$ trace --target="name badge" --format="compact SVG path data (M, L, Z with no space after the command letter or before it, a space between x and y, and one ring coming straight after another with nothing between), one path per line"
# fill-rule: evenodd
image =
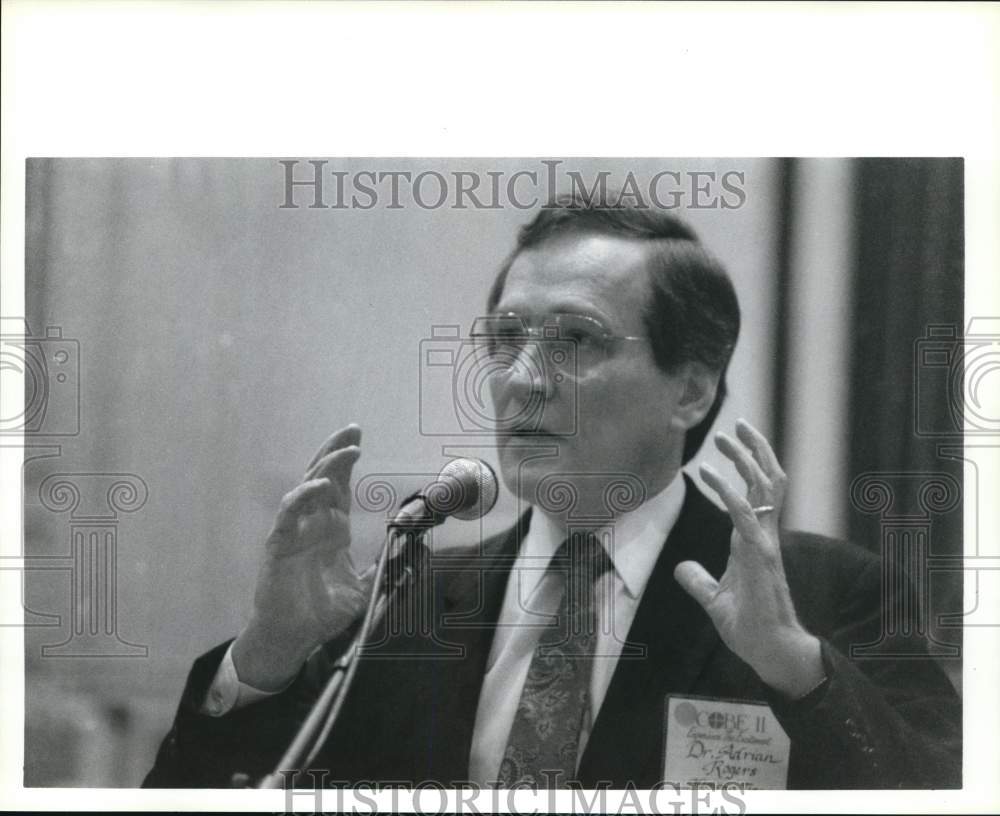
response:
M669 695L666 700L663 781L680 786L736 784L748 789L786 789L791 742L768 705L761 703Z

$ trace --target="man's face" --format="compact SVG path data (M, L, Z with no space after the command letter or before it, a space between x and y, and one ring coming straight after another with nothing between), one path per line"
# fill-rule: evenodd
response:
M648 496L663 488L679 467L684 431L671 422L684 391L684 378L667 374L656 365L643 320L649 294L649 280L646 267L648 247L639 241L600 234L572 234L553 238L516 255L495 313L513 313L538 318L555 313L570 313L595 319L612 335L636 337L640 340L611 342L608 355L573 378L529 376L528 371L538 371L538 365L512 366L508 373L491 377L491 393L498 416L514 416L533 399L542 401L541 420L531 434L498 434L502 475L507 486L524 500L537 504L539 482L550 474L563 474L582 491L600 491L601 475L613 479L626 474L640 478ZM557 446L559 456L540 458L526 446ZM539 354L538 344L527 343L521 354ZM580 500L601 500L597 494ZM575 427L575 434L565 434L566 429Z

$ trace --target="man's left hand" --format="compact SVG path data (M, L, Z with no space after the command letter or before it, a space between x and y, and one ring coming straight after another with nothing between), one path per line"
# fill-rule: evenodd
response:
M741 419L735 427L739 441L721 432L714 437L719 450L732 461L747 487L745 499L713 468L704 462L699 469L704 482L719 495L734 523L729 560L725 572L717 582L698 562L684 561L676 567L674 575L683 588L697 600L710 617L725 645L753 668L765 683L792 700L803 696L824 679L819 640L798 623L783 566L779 543L779 518L786 492L787 478L765 436Z

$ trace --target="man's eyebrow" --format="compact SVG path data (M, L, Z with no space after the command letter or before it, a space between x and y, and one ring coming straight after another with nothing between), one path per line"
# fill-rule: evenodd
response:
M568 314L588 317L597 321L605 327L610 329L615 323L610 316L599 309L593 306L572 302L574 303L564 302L555 304L543 310L531 308L512 308L499 306L492 311L492 315L514 314L519 316L534 317L556 314Z

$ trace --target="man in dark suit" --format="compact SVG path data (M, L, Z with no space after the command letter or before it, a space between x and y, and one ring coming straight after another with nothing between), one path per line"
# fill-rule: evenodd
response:
M496 437L504 482L529 508L512 531L472 548L430 556L415 587L398 602L405 618L429 614L429 626L390 634L363 659L340 721L313 765L331 781L475 782L508 786L651 786L671 776L663 754L668 696L766 702L791 741L787 785L802 788L954 787L961 784L960 703L931 659L851 661L851 646L879 641L883 613L879 559L851 546L778 529L787 480L765 437L745 422L714 440L745 481L745 496L707 464L700 473L728 510L720 512L679 469L698 451L723 401L725 371L738 333L739 311L731 280L685 225L662 211L623 206L595 207L577 198L545 210L525 228L490 292L487 317L473 330L493 371L492 392L497 414L508 419ZM235 771L258 777L274 769L363 609L370 582L352 567L349 551L350 472L359 455L360 429L349 425L322 446L300 486L286 496L266 548L251 619L239 637L200 658L192 669L175 722L145 783L149 786L227 786ZM570 343L571 355L546 354L546 342ZM628 507L612 498L625 482L634 500ZM551 446L556 455L538 456L538 445Z

